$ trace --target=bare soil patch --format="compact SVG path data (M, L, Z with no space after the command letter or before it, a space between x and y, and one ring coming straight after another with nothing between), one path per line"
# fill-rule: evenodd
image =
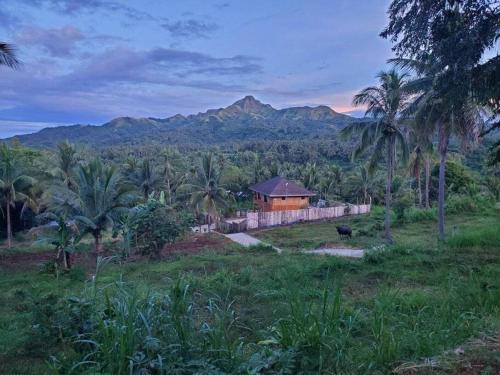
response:
M206 249L222 249L228 244L232 242L221 235L215 234L203 234L193 235L181 241L165 246L161 255L180 254L192 254L197 253ZM10 252L4 248L0 252L0 268L16 270L31 270L39 268L44 264L55 259L56 252L51 250L27 252ZM95 266L95 256L90 253L75 253L71 255L72 267L77 265L86 269L93 269ZM128 259L128 261L136 261L147 257L135 254ZM101 256L117 255L105 248ZM27 242L26 247L28 248L30 244Z
M186 239L172 244L167 245L163 248L162 255L168 255L174 253L197 253L203 250L208 249L213 249L215 250L224 248L227 245L231 243L231 241L225 237L215 233L210 234L197 234L193 235Z

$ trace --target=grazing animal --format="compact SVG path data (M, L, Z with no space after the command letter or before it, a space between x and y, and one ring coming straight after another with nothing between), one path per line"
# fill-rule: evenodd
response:
M349 226L343 225L341 226L336 226L337 231L341 239L342 238L346 238L344 237L352 238L352 230Z

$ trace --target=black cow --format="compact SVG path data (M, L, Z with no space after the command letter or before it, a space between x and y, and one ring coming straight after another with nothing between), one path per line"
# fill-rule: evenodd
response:
M352 230L349 226L343 225L341 226L336 226L337 231L341 239L342 238L346 238L344 237L352 238Z

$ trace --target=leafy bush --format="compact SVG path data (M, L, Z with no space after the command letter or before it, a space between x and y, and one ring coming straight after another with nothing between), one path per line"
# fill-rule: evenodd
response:
M406 192L400 192L395 198L393 202L393 208L396 215L397 220L402 221L405 219L407 211L413 206L414 202L412 195L408 192L404 191Z
M386 254L388 251L388 249L386 245L382 244L382 245L375 246L370 249L366 250L363 257L363 260L369 263L376 264L381 262L386 258Z
M471 193L477 188L474 183L474 179L468 169L459 162L450 160L449 159L446 163L445 179L448 192L456 194L466 194ZM432 171L432 189L434 194L437 195L438 185L438 181L439 165L436 165Z
M448 197L446 203L446 213L464 213L462 214L469 213L485 211L489 209L494 206L495 202L491 196L482 194L469 195L465 194L453 194Z
M147 255L158 256L165 245L174 242L184 234L189 228L192 221L190 216L184 213L174 211L158 200L153 199L149 199L147 203L136 207L132 219L132 238L135 238L137 249L143 254Z
M437 220L437 212L436 208L423 209L415 207L410 207L405 214L405 222L412 223L428 221L433 221Z

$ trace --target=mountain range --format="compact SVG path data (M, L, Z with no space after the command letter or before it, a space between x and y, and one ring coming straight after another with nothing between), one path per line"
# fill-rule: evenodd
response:
M332 137L337 131L355 120L350 116L338 113L327 106L307 107L292 107L279 110L261 102L252 96L247 96L224 108L214 109L193 115L185 116L179 114L168 118L142 118L120 117L100 126L90 125L76 125L47 128L33 134L15 136L23 144L34 147L52 147L65 140L75 143L89 144L100 147L122 144L142 144L146 142L173 144L219 144L230 142L315 138Z

